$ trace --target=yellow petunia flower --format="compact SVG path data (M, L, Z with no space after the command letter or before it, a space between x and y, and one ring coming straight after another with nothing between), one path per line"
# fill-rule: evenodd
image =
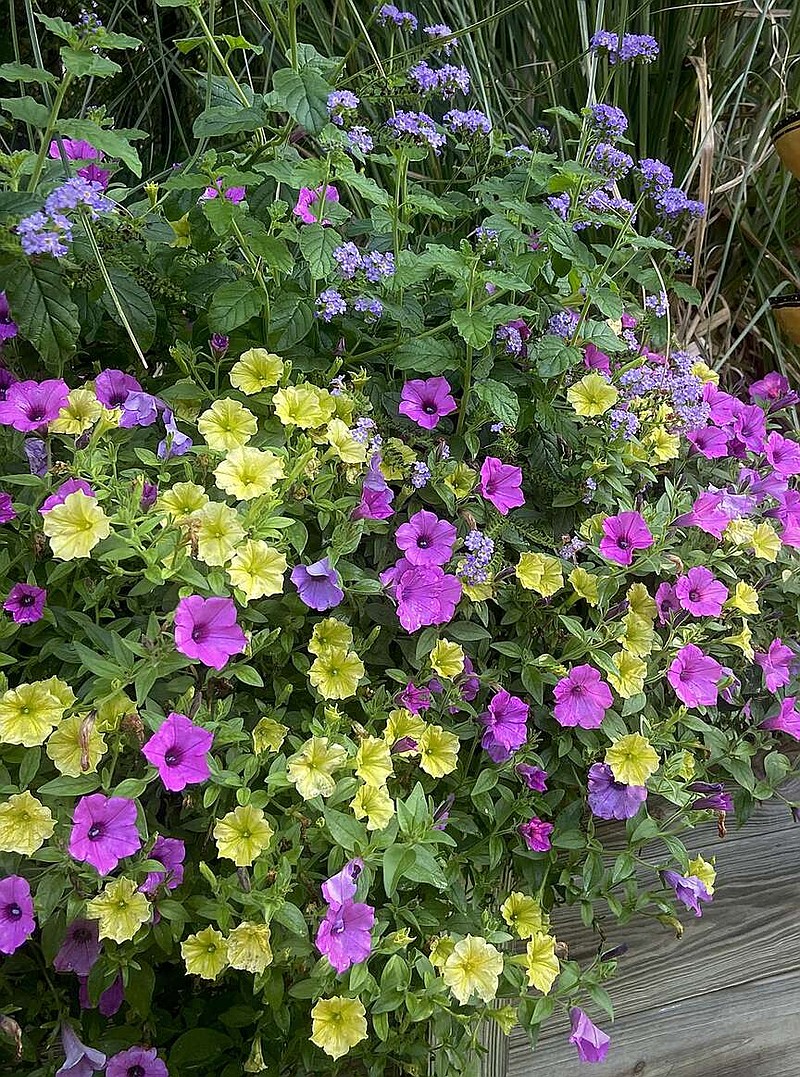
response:
M234 968L256 974L262 973L273 962L273 955L270 943L271 931L268 925L248 921L244 921L231 931L227 939L227 955L229 964Z
M352 647L354 640L352 630L345 622L333 617L328 617L319 622L314 626L308 646L308 651L318 657L324 650L332 649L349 651Z
M620 674L608 673L608 679L613 688L624 700L639 694L643 691L648 664L628 651L624 649L612 656Z
M756 557L772 563L776 561L782 547L781 539L773 526L768 521L763 521L754 530L750 543Z
M599 373L592 371L586 375L567 390L567 399L579 416L590 417L596 417L602 415L616 404L619 397L619 391L612 385Z
M418 748L420 756L420 765L424 771L433 777L441 777L455 770L457 765L457 760L460 743L456 735L446 731L441 726L431 725L426 727L418 742Z
M150 904L144 894L139 891L136 882L123 876L110 881L101 893L87 904L87 914L90 918L99 920L99 939L108 938L118 943L124 942L133 938L143 924L150 920L151 914Z
M713 865L713 857L711 862L706 861L700 854L688 862L688 868L687 875L697 877L704 884L709 895L713 895L715 887L716 875L716 871Z
M309 800L316 796L330 796L335 788L334 771L343 766L347 758L347 751L339 744L330 744L328 737L312 737L288 760L287 771L288 779L295 785L300 796L305 800Z
M360 680L364 677L365 671L363 663L355 652L336 648L324 649L321 654L316 657L309 670L309 680L323 698L343 700L354 696Z
M458 500L463 500L469 496L477 480L477 475L467 464L460 462L445 476L444 482Z
M524 964L527 974L529 986L536 988L545 995L549 993L560 971L559 961L555 954L555 945L556 941L552 936L535 931L527 945Z
M558 558L548 555L530 552L522 553L516 568L516 576L524 588L533 590L544 597L549 597L555 594L564 584L561 563Z
M347 1054L349 1050L367 1037L367 1027L364 1007L360 1000L337 996L326 999L320 999L311 1010L312 1028L311 1041L333 1059L337 1059Z
M43 531L50 540L53 555L60 560L68 561L89 556L91 550L111 533L110 521L94 497L89 497L82 491L78 490L68 495L62 504L57 505L44 514Z
M758 594L754 587L747 583L739 580L736 584L732 593L725 604L725 608L734 608L746 615L757 615L760 611L759 599Z
M463 649L459 644L441 638L433 647L430 656L431 667L438 676L451 680L457 677L463 672L465 658Z
M250 805L240 805L217 822L213 831L219 856L233 861L237 867L250 866L270 843L274 833L262 810Z
M71 435L80 435L90 428L103 413L104 409L97 399L94 393L87 389L74 389L69 392L66 406L60 410L59 415L49 426L50 432Z
M397 741L409 739L418 743L426 729L426 724L420 716L404 708L398 708L391 711L388 717L384 733L384 738L391 748ZM408 748L403 754L415 751L415 748Z
M49 809L27 790L21 793L11 795L4 803L0 804L0 851L8 853L12 852L30 856L40 848L47 839L51 837L55 828L55 822Z
M626 595L630 609L634 614L647 620L653 621L656 619L658 611L657 606L644 584L640 583L634 583L628 590Z
M638 657L646 657L652 652L655 640L655 634L653 624L649 619L639 616L631 611L623 618L624 632L620 639L621 646L630 653Z
M209 566L222 566L231 559L237 546L246 535L241 523L241 519L236 510L221 502L211 502L198 514L197 541L197 557Z
M746 519L736 519L729 522L726 526L723 532L723 537L725 541L737 546L745 546L751 543L755 530L755 525L753 521Z
M288 732L288 727L268 717L262 717L252 731L253 748L257 755L268 751L277 753L280 749Z
M596 607L599 603L599 577L580 567L576 567L570 574L568 578L573 590L591 606Z
M249 539L237 548L233 557L227 568L227 572L232 584L244 593L247 602L282 592L287 563L285 556L262 540Z
M720 378L719 374L708 366L705 362L698 360L691 366L691 373L703 383L712 383L718 386Z
M430 960L432 965L438 969L443 969L447 960L453 952L455 947L455 940L449 936L441 936L432 940L430 952Z
M512 892L501 907L500 911L504 920L520 939L530 938L534 933L542 930L545 925L544 915L540 905L537 901L521 892Z
M644 786L648 778L657 771L660 764L659 758L648 739L641 735L636 733L626 735L613 742L606 752L604 762L610 766L616 781L629 785Z
M284 371L284 363L279 356L262 348L252 348L243 352L230 371L230 381L232 386L246 395L254 395L279 383Z
M326 431L326 437L334 453L345 463L353 465L365 462L367 455L367 446L355 440L347 424L338 418L334 418L328 424Z
M208 504L210 500L204 489L195 483L187 482L180 482L175 484L161 495L156 506L178 522L183 522L196 515Z
M181 944L181 952L188 973L209 980L214 980L228 966L227 941L221 932L209 926L199 932L188 936Z
M41 684L57 699L64 711L70 708L76 700L75 694L68 683L55 676L53 676L37 683Z
M384 443L380 469L387 482L398 481L404 478L410 467L417 459L414 450L407 446L398 438L390 438Z
M0 698L0 742L31 747L41 745L62 718L65 708L44 682L23 683L15 689L8 689Z
M678 435L672 434L663 426L658 426L653 429L644 441L650 457L657 463L663 463L677 458L680 451L680 439Z
M469 935L455 944L453 951L447 959L442 972L443 980L459 1003L466 1004L474 993L484 1002L490 1002L496 995L503 966L502 954L482 937Z
M366 818L367 831L384 830L395 814L395 804L386 789L364 784L360 786L350 806L356 818L361 819Z
M252 500L271 491L277 481L285 476L284 461L272 452L246 446L232 449L217 466L214 472L216 485L229 495L243 501Z
M105 753L107 746L94 721L87 715L73 715L63 721L48 739L46 749L47 754L61 774L71 777L78 777L82 774L95 772L99 762Z
M317 428L325 424L330 416L323 411L320 400L313 386L306 385L298 385L280 389L272 396L276 414L281 422L285 426L295 425L302 429L312 429Z
M237 400L230 398L223 398L215 401L198 419L198 430L208 446L214 451L227 452L247 444L257 432L257 421L252 412Z
M752 646L752 634L747 619L743 617L741 631L737 634L733 634L724 638L723 642L729 643L741 650L744 655L752 662L754 659L754 650Z
M393 766L391 756L390 747L385 740L370 736L365 736L360 743L355 758L355 773L367 786L378 787L385 786L388 778L393 772Z

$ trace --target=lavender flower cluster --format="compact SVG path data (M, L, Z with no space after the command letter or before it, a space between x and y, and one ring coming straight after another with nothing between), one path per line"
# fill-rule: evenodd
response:
M464 560L458 571L458 575L469 586L479 585L488 581L488 567L494 555L495 545L493 539L476 529L472 529L465 538L465 546L470 552Z
M419 22L413 13L406 11L400 11L394 4L384 4L379 10L377 18L378 23L383 26L391 22L397 27L407 29L412 32L416 30Z
M393 135L399 140L408 139L420 146L426 146L434 151L438 155L447 141L446 135L438 131L434 121L430 116L423 112L417 112L398 110L395 115L386 121L386 126Z
M361 272L367 281L374 284L393 276L395 272L395 266L394 255L390 252L371 251L362 254L353 242L347 242L334 249L333 256L337 264L339 273L343 279L351 281Z
M337 289L329 288L320 293L315 302L315 316L319 318L326 323L330 323L335 317L346 314L348 307L347 301ZM364 315L367 322L375 322L382 316L384 308L380 300L374 297L366 296L357 296L352 303L352 307L356 312Z
M423 59L409 69L409 78L414 82L419 93L426 94L437 94L446 99L454 97L459 91L466 96L470 92L471 81L469 71L462 65L445 64L440 69L434 69Z
M64 257L73 238L73 221L67 214L82 207L95 221L102 213L111 213L114 209L114 203L104 195L101 184L76 175L52 191L45 201L44 210L36 212L22 219L16 227L24 253L29 255L48 254L56 258Z
M624 34L620 40L619 34L603 30L594 34L590 42L591 49L595 52L606 51L611 64L633 62L640 59L643 63L651 63L656 60L659 54L659 44L651 35Z

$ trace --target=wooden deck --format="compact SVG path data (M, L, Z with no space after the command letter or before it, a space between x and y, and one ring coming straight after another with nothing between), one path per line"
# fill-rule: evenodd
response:
M616 1010L615 1024L587 1005L588 1014L612 1035L612 1049L600 1072L606 1077L800 1077L800 824L793 823L786 805L776 800L760 807L745 826L720 841L713 823L698 829L689 851L717 856L718 888L702 919L682 915L686 929L681 941L668 929L648 922L618 927L609 919L608 948L626 942L629 948L610 987ZM593 1069L577 1062L574 1048L567 1041L569 1029L567 1017L553 1015L533 1053L521 1034L513 1033L500 1056L486 1066L493 1077L586 1077ZM596 952L597 941L575 918L554 916L555 931L578 961Z

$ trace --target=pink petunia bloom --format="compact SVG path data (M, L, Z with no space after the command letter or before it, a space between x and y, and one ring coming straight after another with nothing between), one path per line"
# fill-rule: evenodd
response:
M122 859L135 853L141 848L141 840L137 827L137 811L136 802L126 797L107 797L99 792L81 798L76 805L73 814L73 823L69 843L69 853L76 860L89 863L102 875L106 875L115 869Z
M628 511L603 519L603 529L604 535L599 544L600 553L606 558L627 567L632 563L635 551L646 549L653 545L654 539L643 517L637 511Z
M0 524L5 524L10 522L17 518L17 513L13 506L11 495L4 491L0 491Z
M114 1055L108 1061L106 1072L106 1077L169 1077L167 1066L158 1056L156 1048L147 1048L140 1046L133 1046Z
M571 669L568 675L560 680L554 687L554 695L556 702L554 708L554 716L561 726L568 727L578 726L587 729L600 727L607 709L613 704L613 698L610 688L601 678L599 671L590 665L584 664Z
M762 409L757 405L745 405L739 401L732 426L734 432L737 436L751 452L763 453L766 433L766 418Z
M396 696L396 702L399 706L407 709L416 714L423 712L431 707L432 703L432 695L430 690L425 687L417 687L413 682L409 682L405 689Z
M42 618L47 594L46 589L20 582L12 587L3 605L3 609L11 614L15 623L22 624L34 623Z
M346 971L351 965L364 961L369 955L372 947L371 932L374 922L375 909L369 905L353 901L357 887L357 881L363 870L363 860L356 858L347 863L341 871L322 884L322 894L329 907L325 917L319 927L315 941L318 949L339 973Z
M580 1061L588 1063L599 1063L604 1061L609 1050L610 1040L609 1035L595 1025L582 1010L576 1007L570 1010L572 1032L568 1041L576 1047Z
M209 667L221 670L232 655L243 652L247 643L246 636L236 621L236 608L232 599L221 597L204 598L194 595L180 600L175 613L175 644L178 651L190 658L196 658Z
M123 371L111 367L101 372L95 379L95 392L98 402L108 409L120 408L124 405L129 393L142 393L142 387L138 380Z
M706 567L699 566L691 569L677 580L675 586L675 594L682 608L696 616L706 616L717 617L721 614L723 605L728 597L728 590Z
M297 216L306 224L313 224L318 222L319 210L319 205L321 201L322 187L315 189L301 187L297 202L292 213ZM324 197L324 203L337 203L341 200L336 186L329 185L325 188ZM331 225L331 220L323 219L321 223L325 226Z
M0 402L0 425L8 425L19 431L24 432L36 430L57 418L62 408L66 407L69 389L62 379L50 379L40 383L35 381L22 381L14 383L8 388L5 399Z
M533 817L527 822L519 825L518 831L523 838L529 850L537 852L547 852L551 847L550 835L554 828L553 824L542 820L537 817Z
M752 401L775 402L789 393L790 387L789 380L776 371L771 371L763 378L752 383L749 388L749 394Z
M590 343L584 347L584 363L585 367L591 370L596 370L610 377L611 376L610 357L599 349L594 344Z
M63 147L64 154L68 160L103 160L104 154L85 140L73 140L64 138L60 140ZM61 159L61 150L59 146L59 140L54 139L49 143L48 154L51 159Z
M410 633L423 626L446 623L451 620L461 596L461 584L458 578L447 574L438 566L413 566L406 558L401 558L395 565L381 573L380 579L396 600L398 617L403 628Z
M374 453L371 458L369 467L363 479L361 500L352 513L352 519L367 519L382 520L391 517L394 511L391 506L394 496L394 492L387 482L381 470L381 458L378 453Z
M774 692L788 683L791 675L791 666L795 658L794 650L783 644L780 636L772 641L766 653L755 653L755 661L761 666L768 691Z
M521 490L522 478L521 468L503 463L499 458L487 457L481 467L479 488L482 495L504 516L513 508L519 507L525 504L525 499Z
M705 427L686 431L686 436L695 451L708 459L716 459L728 457L728 450L729 436L727 432L714 426Z
M495 694L488 704L488 710L479 716L486 730L482 739L482 746L493 761L499 763L508 760L514 752L524 744L527 738L527 725L529 705L519 698L511 695L504 689Z
M439 519L436 514L423 509L414 514L408 522L399 526L395 535L395 541L407 561L413 565L432 566L441 566L451 559L457 534L456 528L448 521Z
M515 769L529 790L539 792L545 792L547 789L547 780L548 776L547 772L540 768L529 764L518 764Z
M401 393L401 401L398 409L400 414L405 416L424 429L434 429L440 420L456 411L457 405L451 394L451 387L445 378L436 376L426 379L413 379L404 383Z
M688 644L679 650L667 673L667 677L677 696L687 707L716 705L718 697L718 683L723 676L721 664L693 644Z
M718 426L729 426L733 424L739 404L737 398L721 390L712 382L707 382L703 387L703 398L709 409L709 415L711 422Z
M182 840L173 838L158 836L149 854L148 859L160 862L163 866L164 871L155 871L148 873L144 882L138 889L144 893L154 893L160 886L164 886L166 890L174 890L183 883L184 875L185 845Z
M765 448L765 455L772 468L781 476L788 477L800 473L800 446L795 441L785 437L776 431L772 431L766 439Z
M29 882L19 875L10 875L0 879L0 953L8 955L13 954L33 933L36 927L32 897Z
M800 742L800 712L797 708L797 696L789 696L781 700L778 713L764 720L761 724L761 728L773 731L780 731L788 734Z
M142 752L149 762L156 767L165 787L172 792L182 791L188 784L196 784L207 780L210 774L207 756L214 739L213 733L196 725L185 715L172 711L159 728L142 747Z
M672 614L678 612L681 606L674 588L671 584L665 582L660 584L656 592L655 601L658 613L659 624L664 625L671 619Z
M246 187L242 186L234 186L223 189L222 185L223 181L221 177L218 177L214 186L208 186L200 197L199 201L213 200L222 192L225 199L233 204L240 204L246 197Z
M722 492L709 490L702 493L695 499L691 511L676 518L673 522L673 526L681 527L686 526L695 526L719 539L727 526L733 518L723 505L725 498Z

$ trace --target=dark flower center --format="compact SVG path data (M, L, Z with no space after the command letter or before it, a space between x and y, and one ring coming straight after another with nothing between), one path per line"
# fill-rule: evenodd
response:
M103 825L95 823L88 829L87 836L90 841L95 841L103 836L104 830Z
M43 409L39 406L34 406L29 409L28 414L28 419L33 422L41 422L45 421L45 415Z
M164 761L167 766L173 767L178 765L181 761L183 754L182 750L176 746L174 746L165 753L164 757Z
M203 642L207 635L207 628L203 625L194 625L191 635L192 641L196 643Z
M623 550L627 550L630 546L630 540L625 536L620 536L617 540L617 544L619 548Z
M128 1068L127 1073L127 1077L146 1077L146 1071L140 1064L136 1064Z
M582 695L585 687L581 684L573 684L571 689L571 693L573 697Z
M90 932L84 928L78 928L73 933L73 942L81 944L88 944L91 940Z
M340 915L336 919L332 924L331 933L334 935L338 935L345 931L345 924L344 917Z
M688 598L689 597L690 601L695 602L699 600L700 596L698 590L690 590Z
M19 605L23 607L29 607L34 605L35 601L35 596L31 593L23 593L18 599Z
M417 547L421 549L427 549L430 545L428 538L424 536L420 536L417 540Z
M437 414L438 410L436 404L432 402L427 402L422 405L422 409L424 413L428 415L432 415Z
M20 919L22 915L22 911L20 907L17 903L13 902L7 906L5 911L7 918L14 920Z

